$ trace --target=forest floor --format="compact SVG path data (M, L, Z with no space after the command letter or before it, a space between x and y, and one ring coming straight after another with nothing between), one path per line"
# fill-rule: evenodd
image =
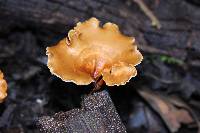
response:
M132 79L126 86L106 87L108 90L120 116L127 129L128 132L150 133L154 132L161 133L173 132L188 133L197 132L198 124L200 117L200 2L197 0L143 0L158 19L161 25L160 29L152 26L151 21L141 9L136 1L132 0L69 0L65 2L61 0L28 0L24 1L16 0L2 0L0 3L0 69L4 72L6 80L8 81L8 96L5 102L0 105L0 133L20 133L25 132L36 133L38 131L35 125L35 121L39 116L50 115L60 111L66 111L80 106L81 98L92 85L86 86L78 86L72 83L65 83L58 78L52 75L46 65L47 60L46 51L46 47L55 44L57 41L66 36L68 31L79 21L83 21L91 17L96 17L103 23L108 22L113 22L119 25L120 29L124 34L135 37L139 47L144 57L143 62L137 67L138 71L137 77Z

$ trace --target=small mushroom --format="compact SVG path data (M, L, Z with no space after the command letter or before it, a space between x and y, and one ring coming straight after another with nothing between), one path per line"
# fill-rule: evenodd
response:
M92 18L82 23L80 21L74 29L70 30L67 37L63 39L55 45L47 48L48 62L48 68L50 69L51 73L59 77L63 80L67 82L73 82L78 85L87 85L96 81L100 76L105 81L106 85L110 86L117 85L123 85L127 82L133 77L137 76L137 71L135 66L141 62L143 58L142 54L137 50L134 37L128 37L122 34L119 30L117 25L109 22L100 27L99 22L96 18Z
M2 72L0 70L0 102L1 104L6 97L7 95L7 84L5 80L4 81L4 76Z

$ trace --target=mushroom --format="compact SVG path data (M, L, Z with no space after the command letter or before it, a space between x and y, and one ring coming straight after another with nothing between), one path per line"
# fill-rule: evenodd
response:
M135 66L141 62L143 58L142 54L138 50L134 38L123 35L119 30L117 25L109 22L100 27L99 22L96 18L92 18L82 23L81 22L77 23L76 27L68 32L68 36L60 41L55 45L51 47L47 47L48 63L47 63L49 70L50 68L51 73L59 77L64 81L68 82L72 82L78 85L87 85L92 82L96 82L100 77L105 81L106 85L110 86L119 85L123 85L127 82L133 77L137 76L137 71Z
M0 102L1 104L6 97L7 95L7 84L5 80L4 81L4 76L2 72L0 70Z

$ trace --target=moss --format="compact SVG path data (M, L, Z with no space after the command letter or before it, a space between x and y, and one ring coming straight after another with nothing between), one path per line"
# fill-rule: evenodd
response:
M161 54L160 59L161 61L166 63L170 64L183 65L185 63L181 60L170 56L162 55Z
M159 60L165 63L170 64L179 65L183 65L184 63L184 61L180 59L173 57L165 55L146 55L148 56L144 56L144 60L148 62L148 63L152 63Z

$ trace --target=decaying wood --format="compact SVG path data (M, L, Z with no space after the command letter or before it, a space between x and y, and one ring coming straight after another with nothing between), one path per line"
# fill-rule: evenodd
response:
M38 126L42 132L49 133L61 133L65 132L70 133L78 132L89 133L100 133L98 132L105 133L107 132L112 133L116 132L119 133L124 133L127 131L126 130L120 119L120 118L108 93L109 92L103 91L99 92L85 97L82 102L82 108L80 109L75 109L65 112L60 112L56 114L53 116L46 116L39 118L38 122Z
M67 1L55 0L32 0L22 1L4 0L0 2L0 24L5 26L0 28L0 32L8 32L16 27L24 28L29 27L38 30L48 32L52 31L62 33L66 33L68 28L75 24L78 21L82 21L89 18L93 16L99 18L102 22L110 21L118 24L125 33L132 36L135 36L141 46L139 46L142 50L148 53L149 51L152 52L152 48L158 53L162 54L166 52L172 56L179 57L184 60L187 55L187 50L184 48L188 48L187 40L190 40L190 34L196 34L190 42L190 49L194 49L199 52L200 50L198 39L200 31L200 13L199 8L194 6L186 0L176 0L172 1L168 0L164 2L159 2L157 6L151 5L147 6L155 6L152 10L160 21L162 25L162 30L157 30L150 25L147 21L150 21L146 17L132 1L126 2L118 0L114 1L104 0L91 0L85 1L71 0Z

